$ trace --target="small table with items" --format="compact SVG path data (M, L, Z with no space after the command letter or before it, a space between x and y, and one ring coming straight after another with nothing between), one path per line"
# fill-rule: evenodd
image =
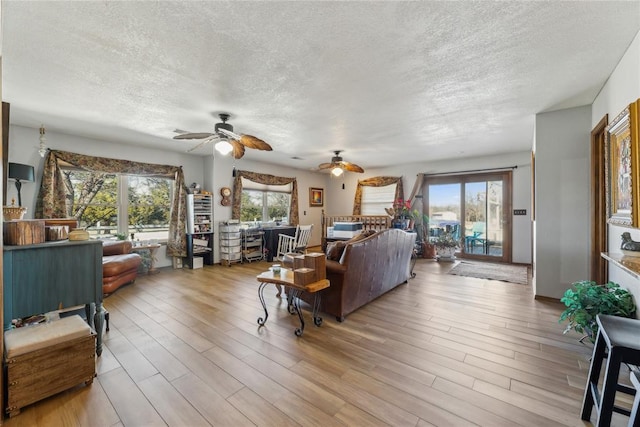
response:
M161 245L159 244L145 244L141 245L135 245L132 247L132 251L139 254L141 256L142 260L137 273L143 274L145 273L150 274L158 273L155 267L155 253Z
M259 317L256 322L262 327L266 322L268 317L268 313L264 297L264 288L270 284L285 286L288 291L288 310L291 315L297 312L300 322L300 327L295 329L295 335L300 336L303 334L305 325L299 302L299 297L303 291L314 294L314 300L312 316L316 326L322 325L322 319L318 314L321 299L319 293L323 289L329 287L329 280L324 279L305 285L299 285L294 282L294 271L287 269L281 269L279 273L275 273L270 270L257 275L257 279L260 284L258 290L258 295L265 313L264 318Z

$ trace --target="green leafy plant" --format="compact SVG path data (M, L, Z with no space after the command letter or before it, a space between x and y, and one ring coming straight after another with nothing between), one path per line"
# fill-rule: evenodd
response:
M569 321L563 333L573 330L581 334L585 334L579 341L583 342L587 337L593 344L597 338L598 327L596 320L598 314L614 315L624 317L634 317L636 308L632 294L615 283L611 282L601 285L591 281L579 281L572 284L572 288L567 290L561 300L567 307L560 317L559 322Z
M118 240L126 240L127 235L123 233L117 233L116 236Z
M414 210L412 216L415 221L414 227L418 235L418 240L424 242L429 241L429 216L425 214L421 215L418 210Z
M459 241L455 238L451 232L442 232L436 239L433 243L438 248L454 248L459 247Z

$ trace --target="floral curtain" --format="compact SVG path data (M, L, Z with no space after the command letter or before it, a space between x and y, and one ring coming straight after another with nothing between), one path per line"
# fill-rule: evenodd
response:
M295 177L291 178L285 177L279 177L267 174L263 174L247 171L237 170L235 175L233 196L232 215L232 219L240 219L242 188L242 178L262 184L267 185L283 185L292 184L291 201L289 216L289 221L291 225L298 225L299 221L298 208L298 200L297 181Z
M38 197L36 205L35 218L63 218L68 217L71 207L72 200L67 200L62 170L62 166L79 168L86 171L125 174L132 174L151 177L160 177L175 180L175 186L170 215L169 236L167 246L167 254L171 256L182 257L186 256L186 239L185 234L186 212L186 189L182 168L177 166L161 165L90 156L57 150L50 150L46 158Z
M355 195L353 211L353 215L361 215L362 206L362 187L365 186L380 187L395 184L397 183L394 201L404 199L404 194L403 190L402 177L379 176L381 177L374 177L363 180L358 180L358 183Z

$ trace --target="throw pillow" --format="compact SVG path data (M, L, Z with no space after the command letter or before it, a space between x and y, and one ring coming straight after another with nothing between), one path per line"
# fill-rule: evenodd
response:
M356 235L347 241L346 243L352 243L357 242L366 238L376 233L376 231L372 230L364 230L364 231Z
M332 242L327 245L327 249L326 253L327 259L335 261L339 261L346 245L346 241L335 241L337 242Z

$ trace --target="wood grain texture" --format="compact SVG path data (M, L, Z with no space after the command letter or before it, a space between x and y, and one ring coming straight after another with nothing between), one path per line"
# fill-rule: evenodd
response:
M592 348L577 343L578 335L563 335L557 320L564 307L556 301L535 301L530 286L448 275L446 266L430 260L418 260L415 269L417 277L361 308L341 323L326 315L321 328L313 325L308 305L302 304L308 325L302 338L292 332L298 324L297 316L288 314L286 299L276 297L275 287L264 290L269 316L266 326L259 328L255 320L264 314L258 298L256 276L271 265L265 261L193 270L162 269L159 274L139 277L135 283L121 288L104 301L110 313L111 331L104 335L105 353L96 361L98 375L91 387L79 387L26 407L20 415L5 421L5 426L48 426L55 420L66 425L88 426L195 425L249 426L339 425L448 426L584 426L579 414ZM626 426L625 417L615 417L613 426Z

